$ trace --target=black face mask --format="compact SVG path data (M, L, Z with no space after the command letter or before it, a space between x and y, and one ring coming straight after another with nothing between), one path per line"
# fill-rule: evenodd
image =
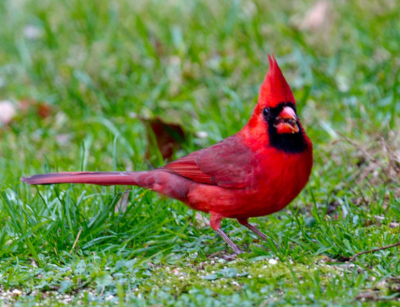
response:
M268 125L268 130L270 145L278 150L282 150L289 153L301 153L307 149L307 144L304 137L303 132L301 129L296 133L287 133L279 134L275 126L274 126L277 119L284 107L291 107L297 115L295 103L289 102L281 102L278 106L271 108L267 108L263 110L263 116L266 121Z

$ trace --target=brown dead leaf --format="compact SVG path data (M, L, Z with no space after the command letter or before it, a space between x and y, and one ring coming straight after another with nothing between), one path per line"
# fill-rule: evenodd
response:
M19 109L21 110L24 115L31 111L35 113L38 116L44 119L45 118L49 117L52 113L52 107L48 103L37 101L33 99L21 99L18 105Z
M149 159L154 155L154 149L157 148L160 152L163 159L168 159L172 157L173 153L177 150L181 148L181 144L185 142L186 138L186 134L181 125L173 123L167 123L159 118L147 119L141 118L142 122L146 125L147 131L148 147L146 153L146 158Z
M46 118L50 116L52 112L51 106L49 104L43 103L38 103L36 107L38 109L36 109L38 116L42 118Z

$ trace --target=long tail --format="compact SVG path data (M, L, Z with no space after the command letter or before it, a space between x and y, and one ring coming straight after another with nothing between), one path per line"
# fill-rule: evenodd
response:
M150 171L132 172L68 172L41 174L21 178L21 181L31 185L43 185L65 183L70 183L91 184L108 186L111 185L134 185L149 189L159 193L182 201L187 203L187 194L193 182L185 178L160 169Z
M43 185L65 183L78 183L85 184L108 185L137 185L137 176L141 172L62 172L58 173L51 173L35 175L29 177L25 177L21 178L21 181L31 185Z

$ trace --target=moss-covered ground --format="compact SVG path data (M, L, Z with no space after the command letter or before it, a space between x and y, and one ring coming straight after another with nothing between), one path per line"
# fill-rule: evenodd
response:
M400 248L393 247L353 257L359 253L399 243L400 234L400 138L399 133L400 95L400 6L398 1L182 1L178 0L158 1L1 0L0 5L0 245L0 306L314 306L400 306ZM274 53L297 99L299 115L314 145L314 166L310 182L301 194L284 210L273 215L252 220L270 239L264 243L235 221L225 220L222 228L246 253L235 257L222 239L206 225L207 215L197 214L176 201L163 198L139 188L107 187L72 185L32 187L20 182L21 176L50 171L77 171L144 170L164 163L159 152L153 148L145 160L148 143L146 127L141 119L156 117L182 126L189 137L175 154L175 158L215 143L236 132L246 123L256 102L259 87L268 69L267 53ZM5 104L16 112L7 122Z

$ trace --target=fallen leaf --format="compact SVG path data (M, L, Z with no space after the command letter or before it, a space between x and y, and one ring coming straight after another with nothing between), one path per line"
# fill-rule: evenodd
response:
M181 125L173 123L167 123L159 118L147 119L141 118L142 122L146 125L147 131L148 147L146 153L146 158L150 159L155 155L154 151L156 147L161 154L162 158L165 160L171 158L175 151L181 148L181 144L186 141L186 134Z
M38 103L36 107L36 111L39 117L40 116L42 118L46 118L50 116L52 111L51 106L49 104L43 103Z
M23 114L26 114L32 110L32 112L36 113L39 117L44 118L46 118L50 116L52 112L52 108L50 104L44 102L40 102L33 99L21 99L19 102L18 106L20 110L21 110Z

